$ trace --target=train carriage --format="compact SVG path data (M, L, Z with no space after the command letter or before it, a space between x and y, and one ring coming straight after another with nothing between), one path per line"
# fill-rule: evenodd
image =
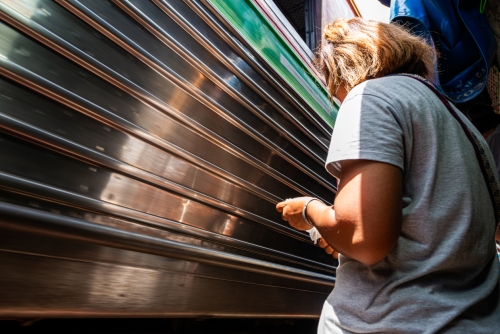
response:
M323 165L336 112L320 82L300 51L280 34L262 12L263 1L138 0L110 1L74 0L0 0L0 287L0 318L95 317L318 317L323 302L334 286L336 261L310 241L307 234L291 229L275 210L275 203L291 196L314 196L331 203L337 186Z

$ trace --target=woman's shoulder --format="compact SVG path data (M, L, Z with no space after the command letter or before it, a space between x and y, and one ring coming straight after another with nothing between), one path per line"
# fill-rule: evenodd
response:
M381 98L389 99L389 101L393 101L394 99L399 97L403 98L411 96L411 93L424 85L417 80L413 78L401 75L391 75L378 78L371 79L357 85L348 94L347 98L359 95L369 95Z
M364 107L368 107L372 105L379 108L385 108L399 114L426 106L434 108L441 109L442 102L425 84L411 77L400 75L392 75L368 80L358 85L352 89L346 97L345 102L349 100L358 101L358 103Z

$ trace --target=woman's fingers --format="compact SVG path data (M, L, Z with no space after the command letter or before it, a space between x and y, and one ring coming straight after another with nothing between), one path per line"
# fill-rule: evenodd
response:
M319 247L323 248L323 249L328 246L329 246L327 242L322 238L321 237L318 241L318 243Z
M280 202L276 205L276 209L278 212L282 212L285 205L286 205L286 201L282 201L284 202Z
M339 254L337 251L330 246L328 244L323 238L320 238L318 241L318 245L325 250L326 253L333 256L333 257L337 259Z
M332 254L334 253L334 249L329 246L325 247L324 249L326 253L331 255Z
M333 256L335 259L339 259L338 258L339 253L335 250L329 246L325 247L327 248L324 248L326 253Z

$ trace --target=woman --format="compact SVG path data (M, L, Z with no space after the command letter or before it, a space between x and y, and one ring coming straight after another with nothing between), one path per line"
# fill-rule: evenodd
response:
M494 208L473 147L464 131L439 98L422 80L433 77L433 49L401 27L357 18L349 20L337 20L325 28L324 42L318 54L318 65L325 77L330 93L342 102L334 130L326 163L326 169L340 181L333 207L305 196L277 204L277 209L291 226L302 231L315 226L324 239L319 242L330 253L340 253L335 288L324 304L318 333L494 333L500 331L499 280L499 265L494 245L495 223ZM483 139L480 144L486 149L489 160L493 160ZM458 115L467 125L472 126L463 115ZM414 74L419 78L399 75L404 73ZM482 136L474 129L477 138Z

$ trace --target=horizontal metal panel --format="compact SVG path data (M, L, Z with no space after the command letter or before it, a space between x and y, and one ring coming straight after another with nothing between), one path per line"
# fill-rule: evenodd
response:
M3 174L0 174L3 184L11 183L10 188L21 189L26 192L45 197L46 190L32 184L43 184L54 192L65 193L59 195L51 193L50 197L57 197L60 202L65 196L69 202L75 205L82 205L83 197L94 199L106 204L107 203L171 220L241 240L258 244L276 249L282 248L299 256L301 252L307 251L307 245L300 241L304 237L291 229L271 222L258 221L252 216L246 218L219 210L207 205L203 197L188 199L180 194L171 193L161 188L152 186L121 174L61 156L15 139L0 135L0 145L2 152L0 159ZM101 210L113 214L113 207ZM28 185L21 180L29 180L34 183ZM71 194L79 195L80 198L74 198ZM291 240L283 235L290 236ZM99 210L97 206L93 210Z
M1 203L0 207L4 213L0 226L7 231L22 231L27 233L27 237L33 234L56 239L63 239L69 242L84 242L88 244L99 245L120 249L139 252L145 254L151 254L216 266L228 269L238 269L247 273L270 274L276 279L292 279L294 285L296 280L330 286L332 285L333 280L328 276L291 267L233 254L228 254L215 248L203 247L185 242L180 242L159 237L155 235L146 235L125 229L112 226L92 223L73 218L69 218L9 204ZM11 249L5 250L13 250L19 246L10 239L1 244L8 247L11 242ZM228 279L236 279L228 274L221 276ZM240 280L245 281L247 276L240 276ZM169 267L175 271L182 271L182 270ZM204 271L195 271L200 275ZM309 288L314 290L314 285ZM237 271L234 275L240 275ZM58 245L52 249L60 247Z
M324 298L333 285L336 262L308 239L307 234L291 229L275 210L275 204L286 197L311 195L331 202L336 184L323 168L329 134L325 127L299 110L300 103L274 83L274 79L249 64L218 29L213 30L199 2L126 1L122 2L95 1L1 0L0 5L0 203L0 282L10 293L0 297L0 314L6 316L113 316L263 316L317 316ZM267 305L261 303L265 295L275 296ZM18 278L30 272L31 277L20 283ZM175 288L188 279L196 283ZM217 304L212 301L214 295L224 296ZM303 305L290 305L294 299L303 301ZM72 292L75 283L83 288ZM143 285L138 278L145 273ZM244 306L236 301L249 300Z
M0 316L7 318L17 317L21 314L26 317L35 318L62 317L154 317L212 317L216 316L233 317L292 317L313 318L321 311L320 306L326 295L302 290L293 290L275 286L252 284L249 290L249 283L216 279L177 272L154 270L115 264L76 260L72 261L63 257L41 257L30 254L20 254L0 251L0 266L13 268L0 277L0 283L5 287L9 287L3 295L4 300L16 299L16 305L0 303ZM37 280L32 272L44 271L45 281ZM164 265L168 266L172 260L162 257ZM97 248L94 252L106 252L107 248ZM12 281L18 282L16 289L10 288ZM125 257L131 255L125 252L118 254ZM151 256L142 256L137 259L142 260ZM186 267L197 264L186 263ZM30 289L34 285L38 289Z
M239 255L309 271L324 275L335 275L335 270L331 265L334 259L325 257L323 252L312 246L304 243L282 242L278 239L271 245L266 246L259 235L253 234L251 242L245 242L231 237L231 233L238 224L232 224L232 221L227 221L221 233L211 232L184 224L180 224L164 217L157 217L113 205L84 197L77 194L62 194L56 189L4 174L1 177L3 191L0 189L1 205L8 204L40 211L42 218L44 212L56 214L62 217L74 218L83 221L111 227L143 235L147 235L173 241L200 246L233 254ZM322 263L292 255L293 252L299 250L304 253L313 254L318 251L318 258L323 258ZM21 251L16 242L10 242L6 238L3 244L4 249ZM42 187L46 188L39 191L46 199L37 198L27 195L34 190ZM70 200L80 206L69 206L65 203ZM35 254L35 247L41 247L40 243L35 243L32 249ZM33 211L32 216L38 214ZM10 192L15 189L15 193Z
M0 276L1 286L11 286L13 281L19 282L15 289L6 289L0 299L0 316L6 317L19 315L51 317L62 316L115 316L121 311L123 316L199 316L203 314L233 316L276 316L291 315L313 318L318 311L318 301L328 293L333 281L326 276L243 256L231 255L216 245L196 242L192 238L172 237L158 231L113 220L102 221L98 224L87 223L75 218L64 218L58 210L57 215L44 213L19 206L0 204L3 215L0 224L0 266L10 268ZM291 307L283 303L284 294L297 299L303 301ZM264 306L258 300L269 294L277 299ZM244 307L236 307L242 297L246 302ZM41 272L45 273L42 280L34 274ZM203 287L212 290L203 292L197 290ZM246 294L249 288L253 296ZM36 207L38 203L30 203Z

